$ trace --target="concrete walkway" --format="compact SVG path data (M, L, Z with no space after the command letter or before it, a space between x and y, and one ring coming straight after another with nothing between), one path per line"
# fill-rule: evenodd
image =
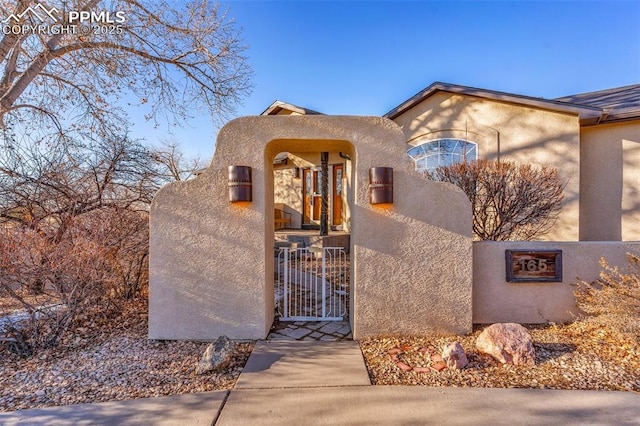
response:
M150 398L89 404L84 404L0 413L0 425L6 426L13 425L53 425L57 426L88 425L121 425L125 426L142 425L157 425L162 426L185 425L211 425L221 409L224 401L228 396L228 391L215 391L166 397Z
M545 425L640 425L640 397L631 393L613 392L534 390L522 389L435 388L419 387L369 386L365 387L332 387L297 389L259 390L236 390L232 391L216 425L421 425Z
M0 414L0 425L296 425L304 424L315 425L492 425L640 425L640 395L629 392L564 391L521 389L441 388L393 386L371 386L358 345L352 341L333 342L295 341L259 341L232 391L220 391L177 396L19 411Z
M370 381L358 343L352 340L333 342L307 341L261 341L257 343L235 386L236 389L269 389L323 387L330 386L338 387L345 386L370 386Z

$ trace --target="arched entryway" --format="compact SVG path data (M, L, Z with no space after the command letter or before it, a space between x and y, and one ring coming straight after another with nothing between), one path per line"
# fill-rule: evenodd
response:
M349 319L354 339L383 334L418 334L428 330L459 333L471 330L472 249L470 204L464 193L455 187L426 180L416 173L406 153L406 142L400 128L389 120L377 117L315 116L281 117L241 117L225 125L218 134L215 154L210 165L197 179L167 185L157 193L151 206L150 227L150 268L149 337L156 339L215 339L223 334L234 339L264 339L274 320L274 158L280 152L307 153L327 152L347 155L352 159L345 162L345 215L350 233L350 288ZM382 167L393 170L393 202L388 204L371 203L370 190L377 185L371 179L371 170ZM251 171L252 179L242 185L251 187L252 198L239 202L232 195L237 183L229 172L241 168Z
M354 197L353 173L355 150L349 141L297 139L297 140L272 140L265 149L265 174L273 179L267 183L265 205L268 211L273 211L273 222L264 224L266 229L272 228L272 244L274 256L274 312L276 329L286 335L289 330L292 336L304 337L305 331L318 329L316 325L305 328L300 322L349 321L352 296L350 252L351 248L349 229L351 224L350 212ZM347 335L339 325L331 325L323 328L336 330L337 335ZM309 331L309 335L319 336L323 333ZM296 321L296 326L279 324Z

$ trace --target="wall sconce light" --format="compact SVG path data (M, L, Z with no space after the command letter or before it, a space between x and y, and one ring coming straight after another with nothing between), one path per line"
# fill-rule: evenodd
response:
M231 202L252 202L252 168L248 166L228 166L228 178L229 200Z
M369 186L370 204L388 204L393 203L393 168L389 167L371 167L369 174Z
M300 178L300 167L295 167L293 173L294 178Z

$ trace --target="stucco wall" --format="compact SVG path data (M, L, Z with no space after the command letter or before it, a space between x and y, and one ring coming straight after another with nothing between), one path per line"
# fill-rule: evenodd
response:
M236 152L228 146L232 140L239 146L242 139L221 137L225 140L218 145L211 164L200 176L193 180L165 185L153 199L150 215L150 246L149 337L153 339L214 339L221 335L236 338L256 339L264 337L273 314L273 298L269 298L265 289L265 276L270 272L273 277L273 265L266 264L264 252L265 212L264 178L253 179L253 202L232 204L228 200L228 165L253 165L253 176L260 176L264 170L263 151L248 143ZM273 222L273 211L269 215Z
M303 203L302 194L302 174L299 178L294 177L294 169L288 168L287 169L275 170L274 175L275 184L274 199L275 208L283 210L291 215L291 223L285 226L288 228L301 228Z
M237 119L227 124L219 133L214 157L208 169L195 180L167 185L157 193L151 208L149 337L155 339L214 339L223 334L232 338L257 339L266 337L273 318L273 190L274 186L273 159L278 152L343 152L351 157L344 168L349 177L345 190L348 208L351 214L352 296L351 322L354 338L390 333L423 334L430 331L467 332L471 329L472 250L470 205L464 194L452 185L426 181L415 173L406 152L405 138L399 128L388 119L373 117L304 116L291 117L262 116ZM394 204L382 207L369 205L368 188L369 167L385 166L394 168ZM253 203L231 204L227 198L227 169L228 165L244 165L253 167Z
M582 187L580 203L580 240L613 240L636 241L640 240L640 121L586 127L581 130L581 175Z
M626 253L630 251L636 253L640 251L640 243L598 242L473 242L474 266L473 293L473 323L514 322L525 323L570 322L577 311L573 294L575 288L572 284L579 280L592 281L598 278L601 268L599 262L602 256L613 266L626 267ZM506 281L505 249L520 250L562 250L563 264L563 282L513 283Z
M540 238L546 240L578 240L579 234L578 224L579 208L580 171L579 167L580 155L580 128L577 116L565 114L479 98L444 92L438 92L393 120L402 128L407 141L418 142L417 138L425 135L425 139L432 139L444 137L454 137L466 139L478 143L479 159L501 159L546 166L555 167L566 184L563 208L557 223L549 234Z

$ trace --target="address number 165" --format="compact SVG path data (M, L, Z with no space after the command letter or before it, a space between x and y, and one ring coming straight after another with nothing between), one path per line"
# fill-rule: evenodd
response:
M546 259L532 259L528 260L524 259L518 260L518 262L522 271L527 271L531 272L540 271L548 271L548 266Z

